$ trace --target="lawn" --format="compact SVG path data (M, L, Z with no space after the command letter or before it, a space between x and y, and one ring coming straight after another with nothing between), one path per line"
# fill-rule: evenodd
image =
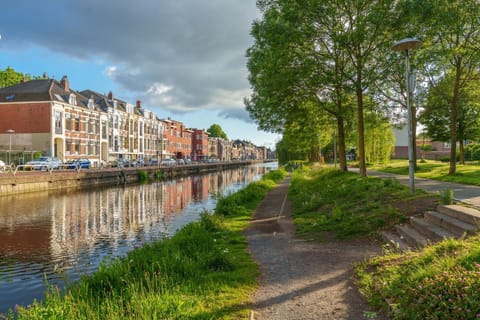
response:
M449 182L460 183L480 186L480 165L477 163L470 163L463 165L457 163L455 175L448 175L449 167L449 163L431 160L419 161L417 163L417 170L415 170L415 176L425 178ZM369 169L379 171L403 175L408 175L408 160L392 160L391 162L384 164L378 164L369 166Z

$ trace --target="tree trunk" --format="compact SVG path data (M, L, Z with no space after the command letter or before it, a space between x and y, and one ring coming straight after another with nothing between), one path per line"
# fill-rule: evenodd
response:
M361 88L361 79L357 79L356 97L357 99L357 113L358 113L357 117L358 121L358 144L359 170L360 176L365 177L367 176L365 158L364 130L363 106L363 92Z
M457 132L458 103L459 90L461 71L461 60L458 60L456 67L456 75L455 79L453 95L451 103L450 126L451 141L450 160L449 175L452 175L456 173L456 154Z
M465 164L464 147L464 142L465 141L461 140L459 142L459 163L463 165Z
M345 135L344 128L344 121L342 116L338 116L337 119L338 141L338 154L340 161L340 170L344 172L348 171L346 159Z
M416 141L417 133L416 129L417 123L416 113L417 109L413 102L414 98L410 101L411 107L412 117L411 122L412 120L412 136L413 156L413 161L415 170L418 169L417 164L417 145Z

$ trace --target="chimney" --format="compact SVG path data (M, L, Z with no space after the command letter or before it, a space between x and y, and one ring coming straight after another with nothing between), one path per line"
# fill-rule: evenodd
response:
M143 108L142 107L141 102L142 101L138 100L136 102L136 107L139 109Z
M112 91L109 91L108 95L108 99L113 101L113 95Z
M61 87L67 92L70 92L69 87L69 83L68 79L66 75L64 75L61 80L60 83Z

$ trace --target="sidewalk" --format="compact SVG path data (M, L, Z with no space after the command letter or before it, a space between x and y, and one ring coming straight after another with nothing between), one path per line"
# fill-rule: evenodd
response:
M476 186L441 181L422 178L415 177L415 189L422 189L428 192L434 193L441 192L447 189L453 190L454 200L462 202L480 208L480 187ZM406 175L399 175L371 170L367 170L367 176L375 176L383 178L395 178L402 184L408 186L409 184L409 177ZM359 168L349 168L349 172L359 172Z

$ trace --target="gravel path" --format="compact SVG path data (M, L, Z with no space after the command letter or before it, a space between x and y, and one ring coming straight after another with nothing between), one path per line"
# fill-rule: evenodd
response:
M364 241L349 241L307 242L294 237L295 228L291 218L291 204L286 197L289 183L289 177L285 181L269 192L257 208L250 226L245 231L249 244L249 248L254 258L260 266L261 273L260 286L254 295L252 318L258 320L351 319L366 319L365 315L374 315L373 319L388 319L384 315L367 313L371 310L359 293L353 281L353 264L381 251L379 245Z

